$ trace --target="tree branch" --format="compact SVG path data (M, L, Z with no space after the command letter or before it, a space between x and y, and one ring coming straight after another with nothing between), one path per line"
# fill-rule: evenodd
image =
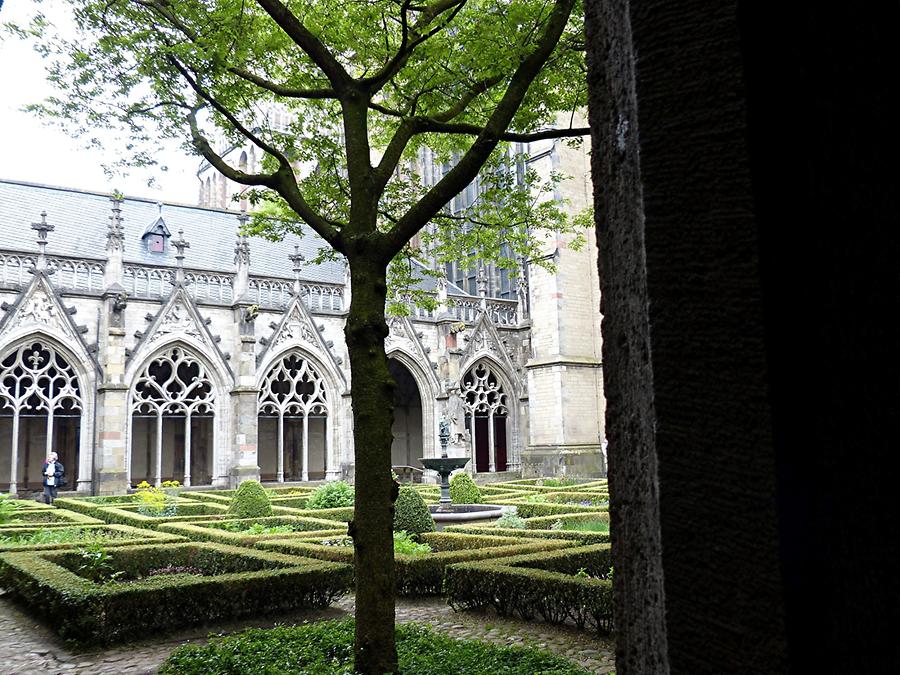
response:
M257 3L295 43L306 53L326 76L331 84L332 88L339 94L346 90L352 82L352 78L318 38L305 27L286 5L279 0L256 0Z
M579 127L577 128L545 129L533 132L504 132L496 135L497 141L518 142L533 142L541 140L565 138L585 136L590 134L590 127ZM436 122L433 118L418 118L419 122L416 133L444 133L452 135L472 135L477 136L485 132L487 127L471 124L457 123L453 124Z
M385 236L385 245L388 252L395 254L432 218L440 211L449 200L473 180L503 137L526 95L530 86L552 54L568 22L575 0L557 0L549 17L543 34L534 50L522 60L512 77L504 95L483 129L479 131L472 145L456 165L415 204Z
M332 88L304 89L289 87L273 82L244 69L232 66L227 68L228 71L249 82L278 95L288 98L309 99L337 99L336 93Z

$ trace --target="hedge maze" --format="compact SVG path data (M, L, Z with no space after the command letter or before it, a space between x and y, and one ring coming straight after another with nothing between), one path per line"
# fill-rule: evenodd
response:
M54 507L7 499L0 514L0 583L10 596L31 607L65 638L90 645L182 626L311 606L322 608L353 587L353 548L346 523L353 517L352 487L331 485L328 489L308 486L244 490L161 490L147 486L129 495L56 499ZM494 609L498 614L591 628L603 632L612 630L611 583L606 481L579 482L531 478L476 487L459 480L458 490L481 503L498 504L516 515L511 528L488 524L448 526L443 532L395 533L395 568L399 596L445 596L454 609ZM438 501L438 486L411 486L427 504ZM238 503L246 492L254 502ZM242 513L273 514L237 518Z

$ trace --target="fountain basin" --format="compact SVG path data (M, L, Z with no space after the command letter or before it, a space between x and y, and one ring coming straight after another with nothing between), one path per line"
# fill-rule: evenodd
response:
M429 509L438 531L449 525L462 525L474 523L487 524L487 521L495 520L501 516L503 507L499 505L481 504L445 504L430 505Z

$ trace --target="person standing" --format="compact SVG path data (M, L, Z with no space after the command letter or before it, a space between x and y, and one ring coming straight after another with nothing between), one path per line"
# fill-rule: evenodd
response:
M58 461L58 456L56 452L51 452L48 457L42 468L43 480L43 496L45 504L52 504L57 496L58 488L63 483L64 467L62 463Z

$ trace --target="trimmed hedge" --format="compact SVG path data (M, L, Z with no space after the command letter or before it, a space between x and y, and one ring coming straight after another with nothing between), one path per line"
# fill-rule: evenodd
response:
M345 675L353 672L354 625L352 619L338 622L332 621L263 630L253 629L227 637L214 637L205 645L185 645L175 649L159 670L159 675L191 675L256 673L275 674L300 673L322 675ZM532 647L502 646L475 640L458 640L418 624L404 623L396 626L396 640L398 659L398 673L413 675L531 675L538 673L557 675L588 675L588 671L563 658Z
M451 501L458 504L481 504L481 492L479 488L468 474L464 472L458 472L450 479L449 489Z
M54 507L74 511L82 514L99 518L97 511L102 508L115 508L136 505L141 503L136 493L124 495L81 497L62 497L54 500ZM180 497L168 497L169 501L177 504L190 503L197 503L192 500L184 498Z
M572 546L576 542L505 537L483 536L441 532L422 535L421 540L432 547L433 553L421 555L395 555L395 570L397 593L406 596L441 595L444 571L448 564L489 558L493 559L538 551L553 551ZM293 540L270 540L257 543L257 548L317 558L337 562L353 563L354 554L352 546L331 546Z
M37 532L61 532L68 529L77 530L87 533L94 533L98 536L109 535L115 537L102 541L103 547L114 546L133 545L137 543L145 543L149 540L154 543L172 543L185 541L184 537L156 532L150 532L146 530L123 525L110 525L97 520L97 524L71 524L67 527L58 527L50 528L33 526L29 528L0 527L0 552L13 551L36 551L70 549L78 548L92 541L78 541L22 545L14 542L3 542L5 538L23 539Z
M106 644L122 638L142 636L149 631L167 630L189 625L275 611L284 611L306 606L325 607L350 587L352 572L350 566L210 543L182 543L163 546L126 546L110 549L109 558L115 568L134 580L97 584L72 572L78 561L75 552L3 553L0 558L9 592L32 607L64 638L83 644ZM139 578L153 570L175 565L198 568L212 572L209 576L186 574L164 574Z
M522 500L508 500L496 501L495 499L494 503L505 505L515 505L519 516L527 519L530 518L563 514L587 513L592 514L603 513L608 512L608 505L598 506L580 506L564 504L555 504L543 502L530 502Z
M490 526L466 525L454 525L444 528L443 532L450 533L459 533L480 535L487 534L502 536L529 538L556 539L577 542L585 545L609 543L610 537L609 532L590 532L543 529L529 529L525 530L501 528Z
M263 518L231 519L203 522L189 522L161 523L157 530L181 535L196 541L211 541L232 545L253 547L256 542L271 539L291 539L295 537L311 535L316 531L332 531L335 525L334 521L290 516L275 516ZM271 526L287 525L297 528L297 532L289 533L251 534L246 532L232 531L228 529L229 526L238 525L250 526L256 524ZM346 534L345 528L341 533Z
M571 621L579 628L589 626L601 632L611 632L613 617L611 580L604 578L609 572L611 559L609 543L538 554L525 555L503 559L449 565L445 571L444 590L450 604L455 610L491 607L501 616L518 616L526 620L539 616L548 623L559 624ZM588 576L578 576L579 571L585 572Z
M414 488L407 486L402 486L394 505L393 531L405 531L411 534L419 534L435 531L435 524L429 510L422 497Z
M604 520L609 521L609 515L608 511L595 511L593 512L562 513L546 516L542 516L532 517L526 520L526 525L528 529L547 529L552 527L556 522L571 523L587 521Z
M75 512L51 508L44 509L18 509L13 516L13 522L4 523L1 529L28 529L37 527L46 528L55 528L75 525L102 524L103 520Z
M220 520L228 517L227 507L213 503L183 502L178 504L177 514L172 516L161 516L157 517L140 514L137 505L130 505L119 507L103 507L96 510L96 515L109 523L115 523L140 527L155 529L162 523L169 522L203 521L208 520Z
M258 518L269 517L273 515L271 503L268 496L260 483L254 480L244 480L238 487L228 508L228 513L235 518Z

